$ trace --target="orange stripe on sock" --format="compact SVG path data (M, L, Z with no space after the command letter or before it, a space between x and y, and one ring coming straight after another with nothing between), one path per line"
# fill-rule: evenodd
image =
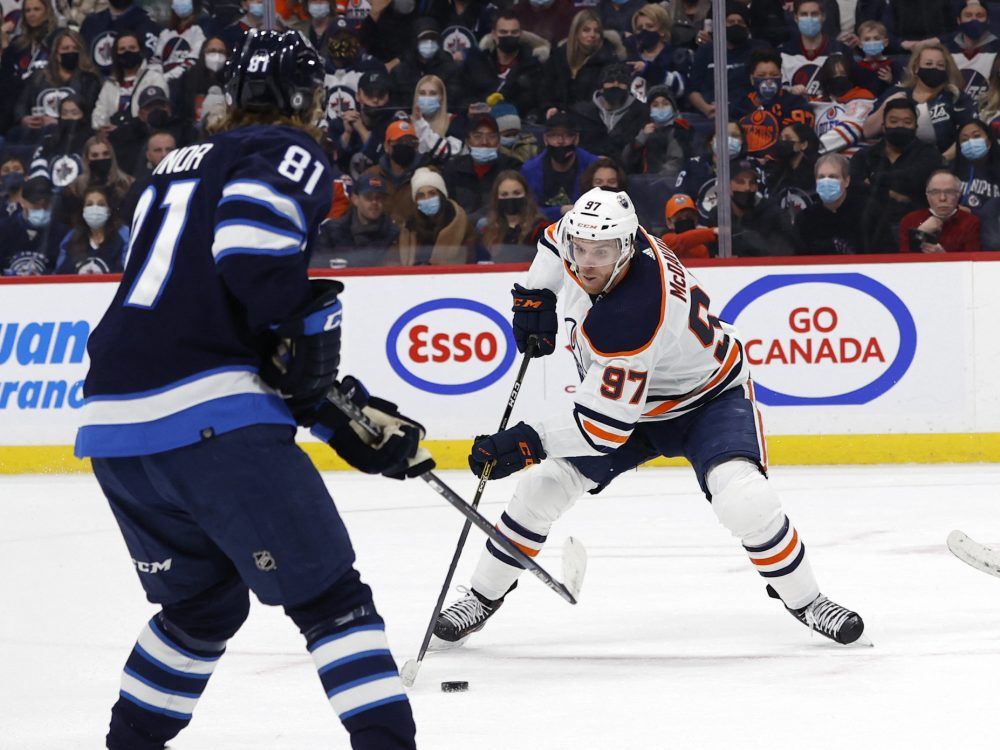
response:
M797 530L795 530L792 539L785 549L773 556L766 558L759 559L751 558L752 562L756 565L761 566L767 566L775 564L789 557L796 546L798 542Z
M540 550L531 548L521 544L512 539L504 533L502 529L500 529L499 525L495 525L495 528L512 544L526 555L529 557L533 558L539 554Z

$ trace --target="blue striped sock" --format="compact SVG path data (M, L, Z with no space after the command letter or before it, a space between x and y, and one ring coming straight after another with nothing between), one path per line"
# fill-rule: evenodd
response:
M124 667L119 698L112 711L111 728L108 737L108 747L114 750L125 747L129 750L159 750L170 739L177 735L191 720L195 706L225 649L225 643L210 643L187 638L182 634L168 629L154 616L142 631Z

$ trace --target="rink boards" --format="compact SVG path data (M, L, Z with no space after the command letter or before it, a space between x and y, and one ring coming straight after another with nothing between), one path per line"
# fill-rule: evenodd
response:
M738 328L749 361L775 464L1000 461L1000 399L995 383L1000 365L1000 265L987 253L944 256L881 256L848 262L779 260L690 263L711 301L712 312ZM519 362L509 324L512 284L524 276L518 266L478 266L437 269L339 271L345 282L343 372L360 376L372 392L393 400L426 425L431 448L442 467L460 468L472 435L495 430ZM116 291L115 277L0 279L0 473L86 470L86 464L71 457L87 363L84 343ZM513 418L538 417L567 406L579 380L572 354L563 347L554 355L531 363ZM340 468L332 451L303 437L303 444L321 468Z

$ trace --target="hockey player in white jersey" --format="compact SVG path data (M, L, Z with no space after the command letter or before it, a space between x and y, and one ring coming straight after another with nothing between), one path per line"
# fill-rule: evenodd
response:
M625 193L596 187L582 196L571 211L544 232L524 286L515 285L513 326L522 352L530 335L537 336L539 356L555 351L557 293L563 297L569 341L581 378L572 407L475 440L469 462L477 476L493 461L492 480L528 467L496 527L528 555L538 555L554 522L585 492L597 494L619 474L659 455L687 457L720 522L742 543L754 568L766 579L768 595L780 599L797 620L838 643L850 643L862 636L862 617L821 595L803 543L767 479L767 449L743 347L734 329L711 314L709 294L661 241L640 227L630 197ZM440 613L434 630L436 649L459 644L482 627L515 586L522 569L516 561L488 542L465 595Z

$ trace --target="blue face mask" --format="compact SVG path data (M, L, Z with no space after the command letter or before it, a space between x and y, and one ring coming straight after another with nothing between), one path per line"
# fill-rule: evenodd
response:
M779 93L781 86L781 82L779 78L765 77L754 77L753 84L757 93L763 101L769 101L775 98Z
M470 147L470 153L473 160L478 163L487 163L497 160L498 149L494 147Z
M511 148L515 146L518 140L518 136L501 136L500 141L502 146L507 148Z
M816 191L820 198L825 203L831 203L837 201L843 193L843 188L841 182L835 178L819 178L816 183Z
M172 4L171 6L175 14L181 17L186 17L192 14L193 10L193 4L192 0L172 0Z
M531 6L539 8L545 8L550 6L555 0L529 0Z
M650 116L653 122L659 125L666 125L672 123L675 118L675 112L672 106L666 106L664 107L655 107L650 109Z
M249 15L257 19L262 19L264 12L264 7L262 2L252 2L248 4L248 11Z
M986 22L979 20L972 20L960 24L959 28L969 40L975 40L980 38L987 31L988 27Z
M26 222L32 227L38 229L43 228L49 225L51 218L51 209L31 209L26 212Z
M885 43L879 40L870 40L862 43L862 49L866 56L873 57L881 55L885 48Z
M438 195L434 197L417 201L417 207L420 212L427 216L434 216L440 211L441 203L441 199Z
M821 32L822 26L822 22L819 17L809 16L804 16L797 19L798 28L802 36L809 38L817 36Z
M440 46L438 42L434 40L423 40L418 42L418 51L421 57L428 59L433 58L438 53Z
M420 109L422 114L428 116L432 116L438 112L441 104L439 98L434 96L418 96L417 104Z
M15 171L7 174L2 177L2 182L4 189L8 192L19 190L22 186L24 182L24 173Z
M977 160L986 155L989 149L985 138L971 138L960 145L961 153L966 159L973 160Z

